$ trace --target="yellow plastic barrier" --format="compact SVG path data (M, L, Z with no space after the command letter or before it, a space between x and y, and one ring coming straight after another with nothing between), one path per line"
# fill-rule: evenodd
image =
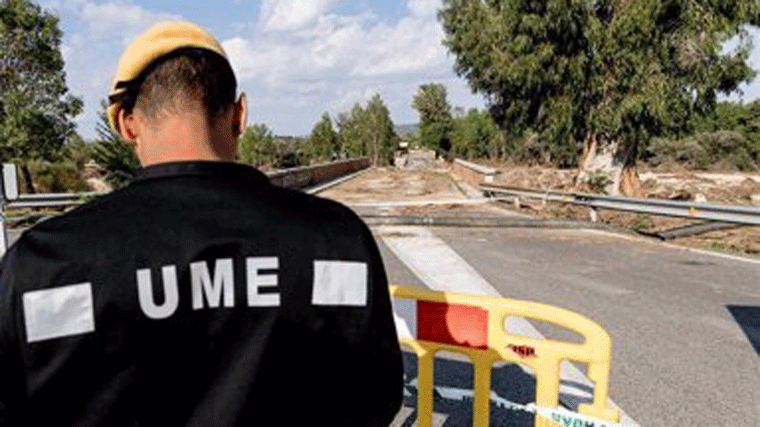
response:
M435 353L443 350L467 355L473 363L474 371L473 427L489 426L491 383L491 368L496 361L516 362L531 367L536 377L535 426L552 426L563 425L551 421L546 411L558 407L561 365L564 360L588 363L588 377L594 384L593 403L579 405L578 413L613 423L619 422L619 412L607 407L610 365L612 346L609 334L600 326L586 317L568 310L540 303L483 296L462 295L445 292L390 286L401 344L412 349L418 356L418 426L431 427L433 410L433 369ZM554 323L580 334L584 339L583 344L546 339L539 339L508 333L505 322L512 317L520 317ZM406 324L399 325L399 310L404 311L404 306L417 310L412 315L415 325L409 331Z

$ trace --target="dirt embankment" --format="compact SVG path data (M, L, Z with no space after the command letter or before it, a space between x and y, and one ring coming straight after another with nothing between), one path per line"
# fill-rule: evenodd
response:
M760 174L738 173L724 174L683 171L659 172L645 171L640 173L642 196L663 199L732 204L760 204ZM563 170L543 167L501 166L496 182L503 185L528 188L586 192L591 190L587 184L576 182L577 170ZM701 235L674 239L675 243L704 249L725 251L760 256L760 227L740 226L735 228L713 231ZM598 221L621 227L634 229L648 233L655 233L695 223L695 220L600 210L598 214ZM520 211L534 216L582 220L589 220L589 212L586 208L560 204L545 204L535 201L526 201Z
M480 204L446 203L451 200L466 199L474 190L451 175L451 167L440 159L436 160L432 152L414 151L399 160L398 167L370 169L356 179L319 194L354 206L359 213L367 215L389 215L482 216L497 215L507 209L540 218L556 218L589 221L589 210L583 207L526 200L518 210L512 203ZM750 204L754 194L760 195L760 174L733 174L697 173L685 171L657 172L645 171L640 174L643 196L654 198L737 204ZM586 192L592 189L586 184L576 182L577 171L542 167L510 166L490 164L500 170L496 183L516 187ZM674 240L674 242L692 247L760 256L760 227L737 227ZM626 213L601 209L598 213L598 221L618 227L638 230L650 234L696 223L692 220ZM384 206L367 206L368 202Z

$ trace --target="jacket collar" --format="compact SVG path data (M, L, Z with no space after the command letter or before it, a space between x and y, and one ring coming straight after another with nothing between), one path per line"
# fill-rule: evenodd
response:
M194 176L237 181L240 182L248 182L259 185L269 185L269 178L258 170L250 166L236 163L217 161L181 161L155 164L144 167L138 171L132 181L134 183L147 180L168 178L184 176Z

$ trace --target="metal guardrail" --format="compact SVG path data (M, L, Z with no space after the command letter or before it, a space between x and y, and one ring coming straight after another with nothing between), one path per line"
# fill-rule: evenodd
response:
M15 199L6 200L4 208L13 208L20 209L29 208L62 207L71 206L83 203L91 198L106 194L101 192L85 192L81 193L57 193L37 194L21 195Z
M695 219L749 225L760 225L760 208L738 205L710 203L702 203L633 197L611 196L586 193L564 192L552 190L543 190L527 189L486 184L481 184L480 188L486 196L521 198L565 203L584 206L594 209L606 209L665 216Z

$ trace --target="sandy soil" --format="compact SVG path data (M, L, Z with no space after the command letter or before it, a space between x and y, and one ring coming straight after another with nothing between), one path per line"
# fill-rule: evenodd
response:
M760 196L760 174L735 173L725 174L678 171L662 173L658 172L645 171L640 173L640 179L642 186L642 196L656 198L676 200L687 200L703 202L751 205L755 194L755 204ZM502 172L498 175L497 183L512 186L530 188L553 189L564 191L590 191L587 186L575 182L576 170L563 170L541 167L527 167L511 166L498 168ZM696 236L674 239L673 243L704 249L732 252L758 256L760 252L760 227L740 226L736 228L709 232ZM697 223L693 220L608 211L598 212L598 221L621 227L630 228L648 233L654 233ZM589 213L586 208L556 204L543 205L539 202L529 202L518 211L538 217L589 220ZM513 205L504 205L508 209L514 209Z
M393 167L370 169L360 177L320 193L321 196L340 200L345 203L375 201L409 201L438 200L465 197L446 169L437 168L410 170L400 169Z
M319 194L344 202L363 215L435 215L439 216L494 215L508 211L538 218L557 218L589 221L589 213L586 208L567 205L526 201L519 210L511 203L486 204L473 202L477 195L472 188L451 174L451 167L441 160L436 161L430 152L411 152L403 167L389 167L368 170L359 177ZM679 200L693 200L719 203L750 204L754 195L760 196L760 174L733 174L695 173L686 171L656 172L645 171L640 173L643 196ZM495 165L500 171L496 183L516 187L578 191L590 191L587 186L575 182L576 171L542 167L504 166ZM675 239L670 242L697 248L760 256L760 227L739 226L735 228L709 232L701 235ZM598 221L618 227L637 230L643 233L652 234L696 223L690 220L602 210L598 212Z
M362 173L356 178L320 193L320 196L338 200L350 206L361 215L423 215L454 216L477 215L490 216L504 213L503 208L476 199L483 197L477 190L451 174L451 166L443 161L436 161L431 152L412 152L403 167L390 167L370 169Z

